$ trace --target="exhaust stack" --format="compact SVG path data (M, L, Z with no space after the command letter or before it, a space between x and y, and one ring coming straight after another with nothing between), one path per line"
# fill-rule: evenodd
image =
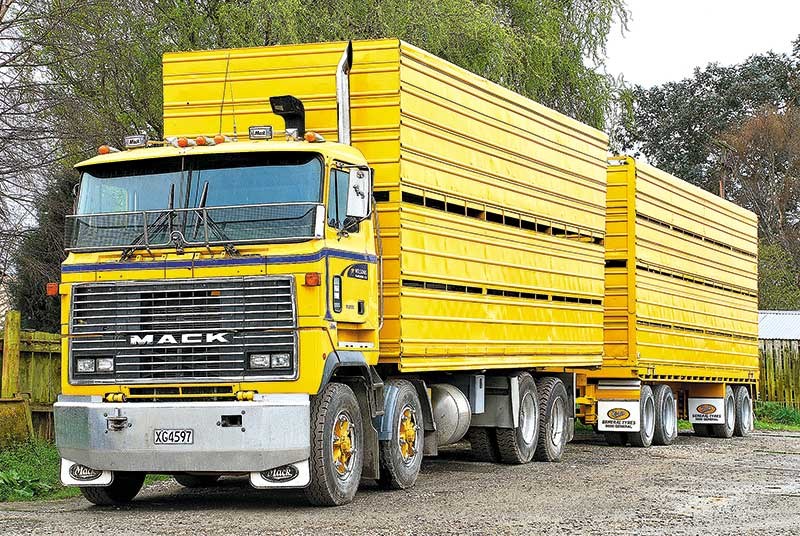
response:
M336 90L337 106L338 142L344 144L351 145L351 139L350 92L349 75L352 65L352 41L349 41L347 46L337 66L336 79Z

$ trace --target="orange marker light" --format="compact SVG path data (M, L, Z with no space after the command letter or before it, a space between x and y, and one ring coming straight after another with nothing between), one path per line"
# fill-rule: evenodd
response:
M59 292L59 284L55 282L48 282L46 285L46 295L49 296L57 296Z
M98 154L103 155L109 154L111 151L110 147L107 145L101 145L98 149Z
M183 148L187 147L189 143L188 142L187 138L183 137L179 137L181 138L178 138L177 143L178 146Z
M222 134L218 134L214 136L214 141L216 144L220 144L225 142L225 136L222 135Z
M310 272L305 274L305 286L320 286L321 282L321 274L317 272Z
M205 146L207 143L207 138L204 136L198 136L196 139L196 144L199 146Z

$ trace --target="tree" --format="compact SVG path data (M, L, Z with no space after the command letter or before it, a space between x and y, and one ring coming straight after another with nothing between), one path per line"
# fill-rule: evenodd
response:
M791 254L778 244L762 242L759 247L759 309L766 310L800 310L800 272Z
M625 96L628 102L630 114L613 126L612 137L616 150L645 156L650 163L696 185L715 193L720 192L718 183L725 170L723 163L726 147L718 142L723 134L766 105L781 111L791 104L800 104L800 87L797 80L798 64L797 56L769 53L752 56L741 64L726 67L713 63L702 69L695 69L693 76L678 82L671 82L650 88L634 87Z

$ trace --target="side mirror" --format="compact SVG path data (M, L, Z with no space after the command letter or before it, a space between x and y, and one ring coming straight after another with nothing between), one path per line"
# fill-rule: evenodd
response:
M366 219L370 214L372 193L371 191L372 183L371 170L366 170L355 168L349 170L349 184L347 202L346 217L361 220Z

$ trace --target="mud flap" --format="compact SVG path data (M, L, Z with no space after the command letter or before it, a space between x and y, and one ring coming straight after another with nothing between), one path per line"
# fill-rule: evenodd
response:
M725 398L690 398L688 399L689 409L689 421L693 424L725 424L725 417L724 412L725 402Z
M98 470L81 465L66 459L61 459L60 476L61 481L64 486L80 486L105 487L110 485L113 480L113 472L106 470Z
M603 432L640 432L640 400L601 400L597 402L598 418L598 431Z
M310 482L310 469L309 460L305 460L295 463L273 468L259 472L251 472L249 480L252 487L258 489L283 488L305 488Z

